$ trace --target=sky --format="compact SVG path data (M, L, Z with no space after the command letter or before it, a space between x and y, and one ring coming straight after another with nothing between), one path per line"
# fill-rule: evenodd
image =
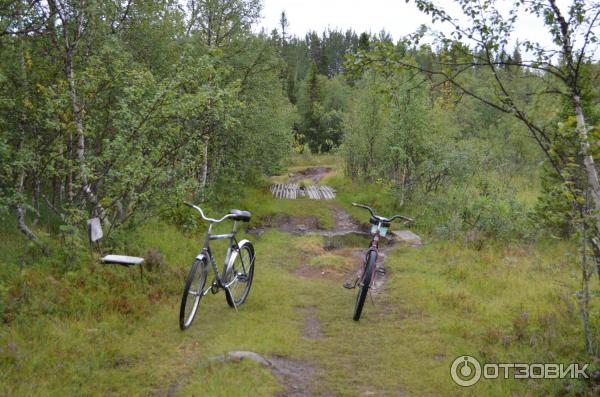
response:
M345 30L351 28L360 34L362 31L377 33L383 28L392 34L395 39L415 31L420 25L429 21L428 17L420 13L418 9L412 4L406 4L404 0L267 0L263 0L263 12L264 18L260 26L266 27L269 31L279 26L279 21L282 11L285 10L288 19L290 32L300 37L310 30L321 32L329 27L333 29L338 28Z
M289 25L289 32L302 38L308 30L315 30L320 33L328 28L353 29L359 34L364 31L375 33L379 32L382 28L389 32L395 40L413 32L422 24L430 25L430 18L419 11L413 2L407 3L403 0L263 0L263 20L258 24L258 28L265 28L269 33L273 28L278 28L281 12L285 10ZM545 44L550 44L550 40L545 33L540 21L528 15L521 15L516 31L516 38L532 40ZM438 0L438 4L443 5L448 11L457 10L456 6L449 0ZM499 0L500 6L508 10L512 2L505 0ZM558 0L560 8L565 10L569 0ZM440 29L442 25L436 24L435 28Z

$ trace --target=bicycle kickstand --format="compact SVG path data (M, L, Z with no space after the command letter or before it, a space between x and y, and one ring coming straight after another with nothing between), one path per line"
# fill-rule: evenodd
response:
M235 300L232 293L231 294L230 289L229 287L225 287L225 290L228 295L229 295L231 302L233 302L233 305L236 312L238 312L238 310L237 306L235 302Z
M374 302L373 296L372 293L372 288L369 288L369 292L368 290L370 298L373 305L374 306L376 306Z

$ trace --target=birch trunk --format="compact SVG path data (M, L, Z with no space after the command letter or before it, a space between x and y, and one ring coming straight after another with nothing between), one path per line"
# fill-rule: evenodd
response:
M73 172L69 164L67 171L65 185L66 183L67 196L69 204L73 204L73 202L75 197L73 185ZM73 157L73 146L72 141L73 141L71 131L68 134L68 157L70 161Z
M582 211L580 211L582 223L581 250L582 252L582 290L578 295L582 319L584 335L584 343L586 352L590 354L594 353L592 334L590 328L589 312L590 294L589 284L592 272L588 269L587 241L591 240L593 244L593 237L588 235L588 226L586 223L586 219L589 215L591 207L590 198L590 189L587 190L585 201L585 206ZM596 263L597 263L598 256L594 248Z
M208 136L205 140L204 155L204 161L201 182L200 186L203 191L205 190L207 184L208 168L208 150L209 140Z
M85 140L84 127L77 93L73 59L75 51L84 29L84 10L85 2L81 0L78 21L77 30L74 41L70 42L67 28L63 27L63 31L65 43L65 67L66 77L68 82L74 121L77 134L77 145L76 154L79 167L79 176L82 183L82 189L89 202L94 205L95 213L104 223L107 220L105 210L94 193L89 182L85 165ZM63 14L60 18L65 22Z
M16 210L17 224L18 229L31 241L37 245L44 253L45 255L49 255L49 251L39 240L32 230L27 226L26 221L26 211L24 203L22 201L23 192L24 188L25 172L22 168L17 178L17 191L19 199L15 207Z
M584 157L584 166L587 178L588 188L591 194L593 205L593 216L595 223L595 232L589 238L592 245L595 260L598 273L600 276L600 242L599 238L600 232L600 184L594 159L590 151L589 137L585 119L582 108L580 99L578 95L573 95L573 101L577 123L577 130L581 143L581 150Z
M579 96L574 96L573 99L575 109L577 124L577 129L581 140L582 150L584 157L584 163L589 187L591 191L595 209L600 211L600 185L594 160L590 152L590 147L587 127L581 105ZM600 214L595 216L596 219L598 230L600 230Z

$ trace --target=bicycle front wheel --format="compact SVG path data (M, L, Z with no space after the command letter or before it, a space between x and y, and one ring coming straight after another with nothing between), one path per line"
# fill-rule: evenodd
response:
M208 266L205 258L200 259L196 259L193 264L188 275L183 292L180 309L179 323L181 331L189 328L193 321L197 311L200 301L202 297L207 278Z
M359 288L356 301L353 319L355 321L359 321L371 282L374 271L376 265L377 255L375 251L369 251L365 267L363 273L359 282Z
M225 293L228 304L232 307L236 307L244 303L248 295L252 284L254 272L255 253L252 244L247 239L239 243L239 251L233 253L227 266L225 273L225 283L229 288L229 293Z

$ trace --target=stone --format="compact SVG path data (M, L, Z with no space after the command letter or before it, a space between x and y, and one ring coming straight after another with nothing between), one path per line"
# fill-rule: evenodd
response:
M403 230L399 231L391 231L397 241L408 244L411 246L420 246L423 244L420 236L419 236L411 231L407 230Z

